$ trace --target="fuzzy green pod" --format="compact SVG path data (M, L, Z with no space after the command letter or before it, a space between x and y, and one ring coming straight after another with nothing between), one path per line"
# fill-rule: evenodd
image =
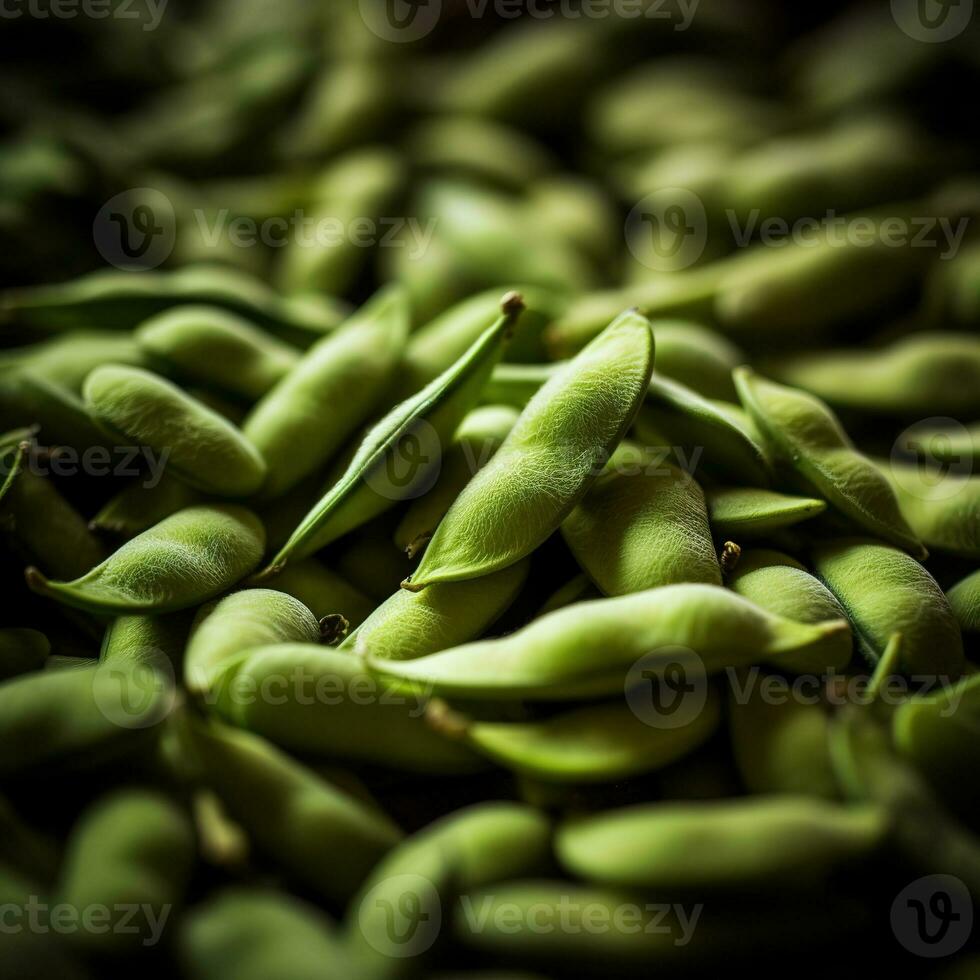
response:
M774 614L805 623L818 623L833 619L846 619L846 613L832 592L800 563L788 555L766 549L742 550L736 569L727 579L727 585L737 594ZM805 674L820 674L846 667L852 657L853 641L849 630L841 632L832 646L829 642L820 652L820 659L815 660L807 655L788 654L779 658L778 665L783 668Z
M395 505L398 501L412 497L431 480L442 459L443 448L469 410L474 406L524 305L518 294L509 293L501 301L501 311L496 320L455 364L407 401L395 407L367 433L343 474L301 521L284 546L277 553L263 574L273 576L291 560L302 559Z
M408 333L408 314L405 296L398 288L387 288L377 294L334 333L322 339L308 351L296 366L253 407L241 429L267 462L268 476L263 491L267 499L275 498L327 463L352 433L365 421L383 397L384 387L393 375Z
M917 557L925 558L926 551L902 515L893 491L871 460L858 452L830 409L814 396L765 380L744 366L736 371L735 379L743 404L763 433L778 460L793 468L802 480L847 517L869 532L906 550Z
M194 832L189 816L169 799L156 792L132 789L119 791L96 802L83 816L70 835L64 867L55 893L57 901L81 912L96 907L108 907L113 917L104 930L80 930L72 937L87 948L103 953L118 952L159 942L173 908L181 903L195 860ZM120 928L130 922L135 928Z
M229 661L244 654L249 648L287 642L316 643L321 638L319 621L303 603L284 592L265 589L244 589L203 607L198 612L192 625L184 659L187 688L193 693L202 693L208 690L214 677L221 672Z
M258 518L248 510L234 505L194 506L180 511L129 541L88 573L73 581L51 581L35 568L28 569L26 575L29 586L35 591L70 606L96 613L163 613L197 605L230 588L255 568L261 557L264 545L264 531Z
M467 581L439 583L419 593L399 590L377 608L341 645L341 649L350 649L361 655L386 660L410 660L461 644L481 636L510 606L526 582L529 570L529 560L524 560L487 576Z
M297 349L270 335L243 318L216 307L182 306L153 317L141 324L135 334L141 349L149 358L162 364L171 372L184 380L251 401L259 399L294 367L301 355Z
M175 614L159 616L141 615L120 616L114 619L106 629L99 655L100 664L114 667L143 666L152 669L158 669L171 674L181 663L190 626L190 613L183 612Z
M189 722L184 729L186 740L201 763L205 779L221 798L230 816L240 824L259 847L298 880L304 882L332 905L342 909L376 864L401 839L401 832L387 817L336 788L257 735L224 726Z
M771 490L751 487L711 486L704 490L712 530L717 537L737 540L758 538L817 517L827 510L826 502L820 499L788 495Z
M901 633L903 640L900 662L903 671L914 676L939 676L955 680L963 672L965 664L962 639L959 625L944 594L929 572L904 552L872 539L847 538L815 546L812 553L815 571L844 607L853 626L859 650L873 665L882 657L892 633Z
M624 443L614 452L606 468L562 524L562 536L580 565L605 595L618 596L672 584L691 582L721 585L721 574L711 536L703 492L695 480L682 470L657 459L637 447Z
M182 481L201 491L219 496L244 497L256 493L266 477L266 464L258 452L237 429L219 415L166 380L142 369L111 365L98 368L89 375L84 384L84 397L95 419L111 436L131 440L134 445L145 445L166 456L167 464Z
M608 455L625 434L645 394L653 364L653 338L647 320L631 312L623 314L535 395L492 460L470 481L441 522L418 567L405 586L415 591L437 582L475 578L507 566L530 553L556 529L588 489Z
M947 593L947 599L964 632L980 633L980 570L957 582Z
M811 888L827 880L834 871L868 858L884 841L888 827L883 811L874 806L848 807L808 797L776 796L767 798L696 803L660 803L639 805L570 821L556 831L556 850L561 863L568 871L592 881L617 886L670 890L677 889L771 888L777 891Z
M405 690L421 689L439 695L495 699L561 700L614 694L620 692L631 670L640 664L652 669L677 662L680 647L687 654L689 671L701 675L805 650L816 656L836 644L847 623L837 620L809 626L769 613L718 585L687 584L662 587L623 597L582 602L558 610L505 637L473 643L403 663L368 660L374 672L388 682L400 682Z
M37 630L24 628L0 628L0 681L4 681L18 676L42 669L50 653L50 644L46 636Z

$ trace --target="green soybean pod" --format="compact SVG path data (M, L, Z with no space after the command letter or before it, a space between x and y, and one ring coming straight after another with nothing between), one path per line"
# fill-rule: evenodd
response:
M0 628L0 681L4 681L18 676L42 669L50 653L50 644L46 636L37 630L24 628Z
M385 660L410 660L461 644L481 636L510 606L526 583L530 561L526 559L479 579L440 583L418 593L399 590L377 608L341 645L340 649L352 649L359 654Z
M233 974L238 980L262 980L277 975L297 980L349 980L351 974L346 952L334 924L315 907L290 895L259 886L223 889L203 903L189 910L180 924L177 943L179 960L189 980L218 980Z
M192 625L184 659L185 682L190 692L200 694L208 691L215 676L221 672L229 661L245 653L249 648L287 642L316 643L320 638L320 625L313 613L301 602L284 592L265 589L244 589L201 607Z
M345 651L309 644L281 644L251 649L247 655L232 662L214 682L209 702L219 717L239 727L246 728L291 751L305 756L357 761L405 771L455 774L482 769L482 762L469 749L435 733L423 722L424 700L389 691L368 673L361 659Z
M732 673L728 714L731 743L739 773L746 789L753 794L780 794L813 796L830 800L840 799L840 793L830 756L829 741L830 716L819 700L820 677L815 678L809 693L798 692L782 678L752 669L744 669Z
M657 351L656 371L658 375L671 379L709 400L738 401L732 377L732 371L746 360L745 356L732 342L715 331L696 322L662 319L652 321Z
M972 776L980 762L976 733L980 711L980 674L964 678L955 685L912 697L896 709L892 717L892 738L899 753L914 764L945 801L976 824L977 790Z
M499 316L459 360L416 395L394 408L367 434L342 476L312 508L262 574L273 576L291 560L302 559L417 492L431 479L434 468L440 465L444 445L474 405L523 307L523 300L511 292L502 299ZM395 474L397 461L408 456L411 470L407 478Z
M376 607L377 603L318 560L312 558L296 563L292 563L271 583L269 587L292 596L309 608L318 619L338 612L348 622L351 629L355 629L366 620Z
M194 506L180 511L129 541L88 573L72 581L51 581L35 568L28 568L26 575L28 584L34 591L68 605L95 613L164 613L197 605L229 589L255 568L261 557L264 545L264 531L260 522L250 511L235 505Z
M839 620L813 625L794 622L770 613L719 586L688 584L662 587L623 597L582 602L560 609L503 638L480 641L400 664L368 658L370 666L381 678L406 690L424 689L428 694L501 700L514 699L559 700L608 695L620 692L630 672L639 662L651 669L677 660L679 646L691 652L689 670L703 674L805 650L819 657L828 646L833 647L847 624Z
M893 488L902 514L911 528L927 547L934 550L973 559L980 559L980 476L950 472L943 466L926 466L894 460L877 460L879 469Z
M438 525L471 478L490 461L517 421L519 411L504 405L486 405L472 411L463 419L442 459L439 474L430 490L412 501L395 531L394 542L411 560L424 549Z
M323 338L307 351L297 365L252 408L241 429L267 462L268 475L263 492L266 499L276 498L327 463L352 433L364 422L380 401L402 353L408 331L408 314L405 295L399 288L391 287L381 290L335 332Z
M500 404L523 410L535 395L562 367L561 363L539 364L506 363L497 366L483 391L482 401L486 404Z
M376 864L401 839L402 833L389 819L324 780L257 735L213 723L205 724L190 722L184 730L189 745L201 763L204 779L217 793L233 819L241 825L257 845L295 879L304 883L334 907L343 908Z
M737 594L774 614L805 623L818 623L833 619L846 619L846 613L832 592L808 571L805 566L786 554L766 549L743 550L733 573L727 578L727 585ZM840 633L833 644L827 643L819 652L821 657L816 660L804 653L781 656L777 662L780 667L803 674L819 674L844 668L850 662L853 651L853 641L849 630Z
M824 500L808 497L793 496L762 488L726 486L712 486L704 489L711 529L717 537L736 540L758 538L817 517L826 511L827 505Z
M246 497L258 490L266 476L266 464L257 451L237 429L219 415L163 378L138 368L109 365L95 369L84 382L84 397L95 419L111 435L167 453L167 464L180 479L195 489L219 496Z
M571 784L609 783L659 769L689 754L708 739L717 728L720 716L720 701L713 688L700 710L685 724L672 729L649 724L627 703L620 701L597 704L575 709L542 719L526 721L484 721L468 718L447 708L443 702L431 702L427 717L437 730L459 738L494 762L517 773L548 783Z
M735 379L743 404L762 432L778 460L788 465L824 499L861 527L923 559L927 553L902 515L892 488L869 459L857 451L830 409L813 396L766 380L744 367L736 370Z
M901 670L914 676L938 676L955 679L962 674L965 664L960 627L944 594L929 572L904 552L872 539L846 538L814 546L812 555L816 572L844 607L852 624L860 651L873 665L881 658L893 633L902 633Z
M778 796L706 802L642 804L567 822L556 830L556 852L561 865L571 873L600 884L655 889L747 889L798 890L816 887L837 871L871 856L884 843L888 824L883 810L875 806L848 807L806 796Z
M145 355L185 381L255 402L283 378L298 362L300 353L296 348L268 334L245 319L216 307L198 306L181 306L157 315L143 322L135 332L136 339Z
M450 813L403 841L375 869L348 907L344 927L356 974L395 976L415 971L419 957L439 937L438 923L451 907L460 892L539 872L551 866L551 826L548 817L530 806L505 802L484 802ZM409 919L407 930L391 930L391 914L396 910Z
M980 337L931 331L903 338L881 350L843 350L804 353L774 363L774 374L789 384L808 391L837 409L901 418L917 419L932 416L977 417L980 413Z
M602 474L564 521L560 531L577 561L604 594L614 596L639 592L659 586L690 582L720 585L722 578L710 532L703 491L692 477L677 467L658 461L639 447L624 443L617 448Z
M963 631L969 633L980 633L980 571L976 571L954 585L946 594L949 603Z
M535 395L492 460L467 485L440 524L417 569L404 586L416 591L436 582L476 578L518 561L548 538L586 492L611 450L619 443L633 419L647 387L653 363L653 338L647 320L629 311L613 323Z
M180 510L199 502L200 494L177 477L167 474L165 470L151 486L151 481L137 480L127 485L105 503L89 523L89 529L98 534L127 540L146 530Z
M913 431L907 433L907 448L920 457L940 463L969 464L972 472L980 471L980 421L966 426L959 425L949 426L948 420L946 425L938 424L933 427L924 422L917 425Z
M104 665L122 666L139 665L168 671L180 666L190 626L190 615L186 612L160 616L140 615L120 616L112 620L105 632L99 655L99 662Z
M81 912L96 907L110 909L106 930L79 930L74 936L82 946L95 953L116 953L159 942L170 913L182 902L195 860L195 835L189 816L171 800L155 791L125 788L103 798L86 810L70 834L64 865L55 894L57 901Z

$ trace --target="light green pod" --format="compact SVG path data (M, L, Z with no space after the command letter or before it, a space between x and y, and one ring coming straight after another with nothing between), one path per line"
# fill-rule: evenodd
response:
M386 660L410 660L465 643L481 636L510 606L526 583L530 561L526 559L490 575L468 581L439 583L419 593L399 590L377 608L341 645L341 649L351 649L361 655Z
M630 312L622 315L535 395L490 463L471 480L442 520L418 567L406 586L415 591L433 583L479 577L512 564L535 549L556 529L586 491L632 421L648 385L653 361L653 340L647 320Z
M89 523L89 528L96 533L128 540L181 510L200 501L200 494L177 477L163 472L155 485L149 486L141 479L129 484L107 501Z
M180 924L177 943L179 960L189 980L222 980L232 974L238 980L263 980L276 975L298 980L349 980L352 975L344 947L333 923L316 908L288 894L250 883L249 886L225 889L189 911Z
M459 893L545 870L551 863L551 826L548 817L533 807L510 802L485 802L452 812L403 841L375 869L348 907L344 925L355 975L398 976L418 970L428 949L440 936L439 923L450 914ZM398 912L399 930L392 930L392 912Z
M469 720L465 716L437 707L444 702L432 702L428 714L429 721L439 730L459 738L496 763L517 773L550 783L569 784L610 783L659 769L687 755L708 739L717 728L720 716L720 700L712 688L701 710L683 726L670 728L647 724L631 706L621 701L598 704L576 709L539 720L515 722Z
M929 549L973 559L980 559L980 476L944 471L945 467L932 467L883 459L876 460L879 469L894 490L902 515L914 532Z
M0 681L4 681L18 676L42 669L50 653L50 644L46 636L37 630L25 628L2 628L0 632Z
M897 708L892 717L892 734L896 748L907 759L913 762L946 802L954 805L959 812L968 814L972 823L976 824L976 806L978 795L974 777L980 760L980 749L976 736L980 715L980 674L963 679L956 685L922 695L914 696Z
M173 909L182 902L195 860L194 832L189 816L165 796L152 791L127 789L102 798L84 813L70 835L65 862L55 894L57 901L81 912L98 907L110 910L104 929L81 929L72 936L81 946L103 954L137 948L157 941Z
M440 695L496 699L560 700L620 693L630 671L640 663L651 669L677 662L679 646L690 661L687 671L702 675L791 653L810 652L815 657L836 644L847 623L839 620L813 625L797 623L769 613L725 589L707 584L670 585L619 598L592 600L558 610L505 637L473 643L403 663L368 660L371 667L382 679Z
M637 438L651 449L661 448L654 439L661 434L669 440L669 447L680 460L680 450L684 453L683 465L694 472L699 467L740 485L767 486L772 480L771 465L762 441L751 420L736 406L727 402L713 402L702 397L692 390L655 372L651 380L647 401L637 418L636 429Z
M976 571L954 585L946 594L950 605L964 632L980 633L980 571Z
M601 269L608 269L618 256L621 227L619 213L606 189L589 179L581 176L549 174L538 180L527 189L527 211L531 222L549 228L563 240Z
M830 409L814 396L765 380L745 367L736 370L735 379L743 404L769 443L776 458L790 467L822 497L861 527L922 559L926 551L902 515L892 489L871 461L857 450Z
M301 602L285 592L266 589L244 589L201 607L192 625L184 659L185 682L190 693L201 694L208 691L214 678L223 671L229 662L242 656L250 648L280 643L317 643L320 638L320 625L313 613Z
M163 458L176 476L195 489L218 496L245 497L257 491L265 480L267 466L261 456L236 428L215 412L186 394L170 382L142 369L110 365L98 368L89 375L84 384L84 398L96 421L111 435L131 440L133 445L150 446Z
M423 550L435 532L436 528L471 478L490 461L516 423L519 414L517 410L504 405L487 405L471 411L461 422L448 449L443 456L439 473L435 483L426 493L412 501L395 531L394 542L412 559Z
M296 563L292 563L271 583L269 587L292 596L309 608L317 619L333 614L341 614L347 621L351 629L355 629L370 615L377 605L375 601L362 593L354 586L317 560L312 558Z
M297 349L277 339L240 317L216 307L182 306L153 317L141 324L135 335L142 351L152 360L161 362L167 369L184 380L252 401L258 400L294 367L301 355Z
M738 770L745 787L752 794L796 794L835 800L841 797L829 751L829 715L820 701L821 677L799 695L780 678L751 669L734 672L730 679L731 684L728 715L731 744Z
M106 630L100 650L99 659L100 664L115 667L145 667L171 673L181 665L190 625L189 613L181 613L159 616L141 615L119 616L112 621Z
M903 338L881 350L849 350L810 352L776 362L773 369L777 377L789 384L807 390L836 408L891 417L918 419L933 416L980 417L980 338L968 335L930 331Z
M209 702L221 719L252 731L293 752L307 756L357 761L405 771L454 774L481 769L482 761L466 748L433 732L424 722L424 699L402 696L384 688L366 669L361 659L348 652L310 644L283 644L252 649L247 656L235 660L215 682Z
M247 832L256 845L295 878L307 885L334 907L343 908L379 860L403 835L388 818L333 786L260 737L247 732L213 724L188 723L184 731L189 745L200 761L205 781L215 790L230 814Z
M795 559L776 550L742 550L736 569L727 579L728 586L737 594L774 614L803 623L819 623L834 619L846 619L846 613L832 592ZM846 667L853 654L853 642L850 630L840 632L834 643L827 643L819 652L819 660L805 654L788 654L777 659L778 666L798 673L819 675Z
M725 486L715 486L704 489L711 529L717 537L738 540L759 538L821 515L827 508L826 502L819 499L789 495L766 489Z
M581 567L606 595L620 596L661 586L689 582L721 585L722 578L711 536L703 491L689 474L626 442L616 449L605 469L561 525L562 536Z
M257 403L242 425L243 434L256 446L269 468L263 495L269 499L277 497L326 464L378 404L401 356L408 330L408 314L404 294L396 288L387 288L378 293L336 332L315 344L289 373Z
M815 571L842 604L852 624L860 651L873 665L880 659L893 633L901 633L903 641L900 663L904 672L914 676L938 676L956 680L965 668L962 637L958 623L941 589L926 569L902 551L871 539L849 538L816 545L812 551Z
M883 811L875 806L848 807L808 797L778 796L768 798L694 803L660 803L639 805L570 821L557 829L556 853L565 870L588 880L609 885L671 891L679 888L696 890L732 888L741 889L806 890L826 881L834 872L872 856L885 839L888 824Z
M715 331L694 322L663 319L652 321L657 352L656 365L657 375L671 379L709 400L738 401L731 373L738 366L746 362L746 357L732 342Z
M433 474L440 463L444 447L467 413L477 403L479 393L500 355L514 322L524 307L520 296L508 293L501 302L501 315L455 364L414 396L391 410L364 438L342 476L311 509L262 574L272 577L292 560L302 559L394 506L398 501L410 498L434 478Z
M26 575L29 586L35 591L70 606L96 613L163 613L197 605L229 589L257 566L264 547L264 531L260 522L249 510L233 505L194 506L180 511L129 541L88 573L73 581L51 581L35 568L28 569Z
M538 364L505 363L497 366L483 391L482 400L485 404L500 404L523 410L542 387L562 369L562 363Z
M915 453L920 458L940 463L944 462L961 465L968 464L972 473L980 472L980 421L966 426L956 424L950 427L948 420L946 426L938 425L933 427L925 423L920 423L912 430L905 433L908 450Z

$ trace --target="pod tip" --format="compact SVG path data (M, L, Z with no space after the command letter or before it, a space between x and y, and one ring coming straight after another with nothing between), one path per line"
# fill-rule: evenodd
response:
M350 623L342 614L334 613L321 618L319 622L321 642L327 645L333 646L345 639L350 629Z
M412 582L411 577L408 577L400 583L400 587L410 592L416 593L422 591L425 585Z
M508 315L517 315L525 309L525 303L522 295L518 292L513 290L507 292L502 298L500 302L500 307L503 314Z
M47 590L48 580L38 568L34 566L30 566L25 569L25 579L28 586L31 590L37 593L42 593Z

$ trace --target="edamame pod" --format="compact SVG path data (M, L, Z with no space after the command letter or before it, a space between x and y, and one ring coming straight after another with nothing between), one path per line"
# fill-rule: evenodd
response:
M817 623L846 618L846 613L832 592L800 563L788 555L765 549L743 550L733 573L728 577L727 584L735 593L774 614L803 623ZM821 658L815 659L804 653L799 655L792 653L781 656L777 662L780 667L803 674L821 674L846 667L852 658L853 644L850 629L839 633L834 643L827 643L819 652Z
M145 481L139 480L127 485L107 502L89 523L89 528L96 533L128 540L179 511L200 501L200 494L177 477L163 471L154 486Z
M388 682L403 682L403 688L448 696L500 699L562 700L621 692L631 669L641 662L651 669L677 660L679 646L690 656L690 669L701 674L808 650L814 657L836 644L847 623L837 620L811 626L778 617L716 585L689 584L666 586L619 598L588 601L560 609L503 638L480 641L400 664L368 659L373 671Z
M848 614L861 652L873 665L882 657L892 633L901 633L903 640L900 663L904 672L916 676L939 676L954 680L962 674L965 664L960 628L945 596L929 572L904 552L872 539L850 538L817 545L812 551L816 573L836 596Z
M283 378L298 362L300 353L297 349L269 335L245 319L216 307L182 306L162 313L142 323L135 333L137 341L147 357L160 362L183 380L255 402Z
M859 526L923 559L927 553L902 515L892 489L870 460L858 452L834 415L822 402L810 395L763 379L744 366L735 372L735 382L744 406L766 438L778 460L788 465L821 496Z
M230 588L255 568L261 557L264 545L264 531L260 522L249 510L233 505L194 506L180 511L129 541L88 573L73 581L51 581L35 568L28 568L26 575L28 584L34 591L68 605L95 613L160 613L178 610L199 604Z
M291 564L271 583L270 587L292 596L309 608L318 620L331 614L340 613L354 630L376 609L377 603L319 561L313 558Z
M245 497L257 492L266 477L266 464L259 453L236 428L219 415L166 380L142 369L111 365L98 368L89 375L84 384L85 400L98 423L111 435L131 440L133 444L150 446L160 454L166 453L167 464L176 476L193 488L216 496Z
M74 330L61 335L57 335L30 346L0 352L0 367L13 372L26 369L54 384L78 393L86 376L97 367L106 363L126 364L132 366L144 366L145 358L133 336L115 331L93 330Z
M671 379L709 400L738 401L732 378L732 371L746 360L745 356L732 342L715 331L694 322L661 319L652 321L657 352L656 365L657 375Z
M214 678L224 670L228 662L244 654L249 648L289 642L316 643L320 638L320 626L317 619L303 603L284 592L265 589L244 589L200 608L192 626L184 659L185 681L190 692L200 694L209 689Z
M847 807L808 797L776 796L767 798L697 803L660 803L639 805L567 822L556 833L556 851L560 862L569 872L601 884L662 890L729 888L791 890L817 887L835 872L872 855L885 839L888 824L883 811L875 806Z
M343 908L384 854L397 844L402 835L399 829L387 818L322 779L261 738L253 734L212 723L206 725L191 721L183 729L188 743L201 762L205 780L216 791L231 815L266 854L336 907Z
M947 599L964 632L980 633L980 571L976 571L952 587L947 593Z
M703 492L693 478L678 468L658 460L640 448L624 443L614 452L606 468L562 524L561 533L580 566L607 596L625 595L665 585L692 582L721 585L721 574L711 537Z
M419 593L399 590L377 608L341 645L341 649L352 649L358 654L384 660L411 660L470 641L482 635L512 603L526 582L530 563L526 559L490 575L468 581L439 583Z
M272 577L291 560L304 558L413 494L430 479L435 467L440 465L443 445L448 442L466 413L474 405L524 304L519 295L510 293L501 300L501 315L456 363L416 395L396 407L367 434L343 475L308 513L262 574ZM399 457L411 453L407 478L395 472Z
M50 643L45 635L34 629L23 629L5 628L0 630L0 681L4 681L18 676L42 669L50 653Z
M173 671L181 665L190 624L189 614L180 613L163 616L135 615L116 617L105 632L99 655L99 664L123 667L138 666L161 670L171 675L164 679L172 682Z
M242 430L268 464L268 476L262 492L267 499L275 498L327 463L377 405L401 355L408 331L408 312L404 293L394 287L381 290L337 331L317 342L288 374L257 403L243 423Z
M827 505L824 500L789 495L766 489L728 486L713 486L705 488L705 495L711 527L716 536L729 539L751 539L758 538L814 518L826 511Z
M535 395L490 463L470 481L440 524L415 573L403 584L414 591L435 583L479 577L518 561L536 548L559 526L598 474L598 469L625 434L646 391L653 363L653 340L648 321L629 311L614 322Z

